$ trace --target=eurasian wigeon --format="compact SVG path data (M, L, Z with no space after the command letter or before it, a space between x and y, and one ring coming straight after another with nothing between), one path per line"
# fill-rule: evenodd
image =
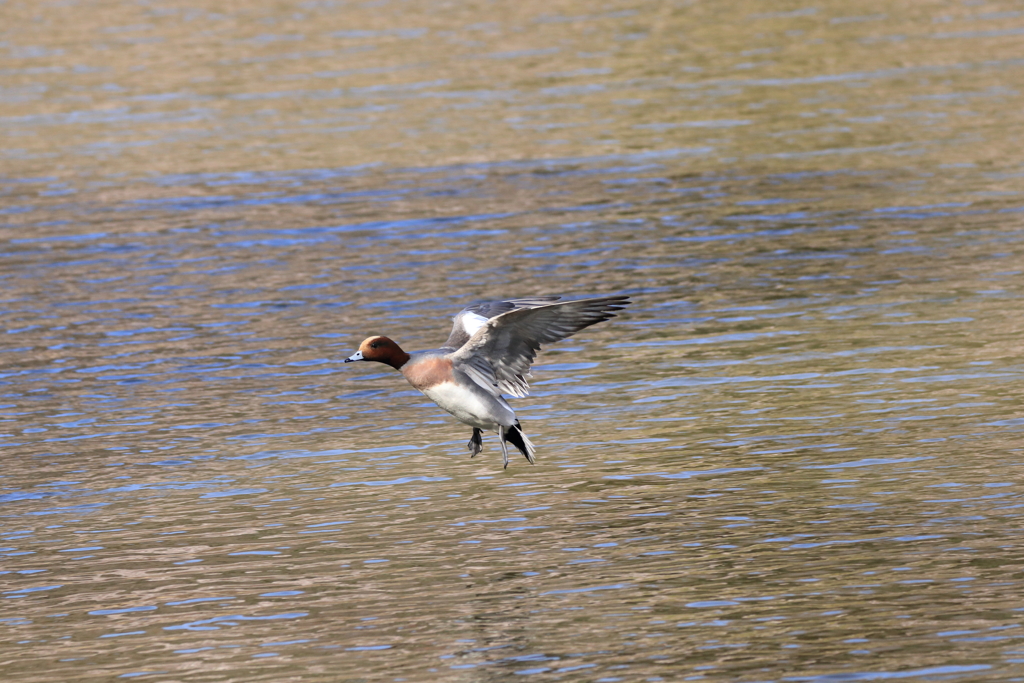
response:
M448 339L440 349L406 353L392 340L383 336L372 336L362 342L357 352L345 361L378 361L399 370L410 384L460 421L474 428L468 447L472 458L482 450L482 429L499 433L504 465L508 466L507 442L511 442L534 465L535 447L523 432L514 412L502 394L525 398L529 393L530 367L541 345L562 340L589 326L609 319L630 302L627 296L613 296L560 302L560 297L547 296L478 303L465 308L453 318L454 326Z

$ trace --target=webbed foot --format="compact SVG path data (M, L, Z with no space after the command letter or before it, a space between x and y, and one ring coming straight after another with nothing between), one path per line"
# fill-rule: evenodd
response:
M483 450L482 441L482 432L479 428L474 428L472 437L468 443L467 447L471 454L471 458L474 457Z

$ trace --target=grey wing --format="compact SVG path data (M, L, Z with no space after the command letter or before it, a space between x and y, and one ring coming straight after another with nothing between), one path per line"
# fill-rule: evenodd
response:
M453 318L453 329L448 339L441 348L453 350L461 348L483 324L495 317L514 310L544 306L559 300L558 296L546 296L483 302L474 304L464 309Z
M555 303L535 307L514 309L490 319L452 356L452 360L478 384L494 394L505 393L518 397L529 395L530 367L541 345L562 340L589 326L609 319L630 302L627 296L613 296Z

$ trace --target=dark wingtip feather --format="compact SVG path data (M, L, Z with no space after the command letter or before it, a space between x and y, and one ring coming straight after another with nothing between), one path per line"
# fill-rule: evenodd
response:
M628 295L615 295L611 296L577 300L578 302L586 304L586 308L588 313L594 316L593 321L588 323L588 325L596 324L610 319L616 317L617 313L632 303Z

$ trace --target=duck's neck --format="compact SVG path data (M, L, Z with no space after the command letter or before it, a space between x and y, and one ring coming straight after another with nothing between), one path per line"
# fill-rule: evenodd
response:
M400 347L396 347L395 351L388 357L380 361L393 367L394 369L399 370L410 360L410 355L402 350Z

